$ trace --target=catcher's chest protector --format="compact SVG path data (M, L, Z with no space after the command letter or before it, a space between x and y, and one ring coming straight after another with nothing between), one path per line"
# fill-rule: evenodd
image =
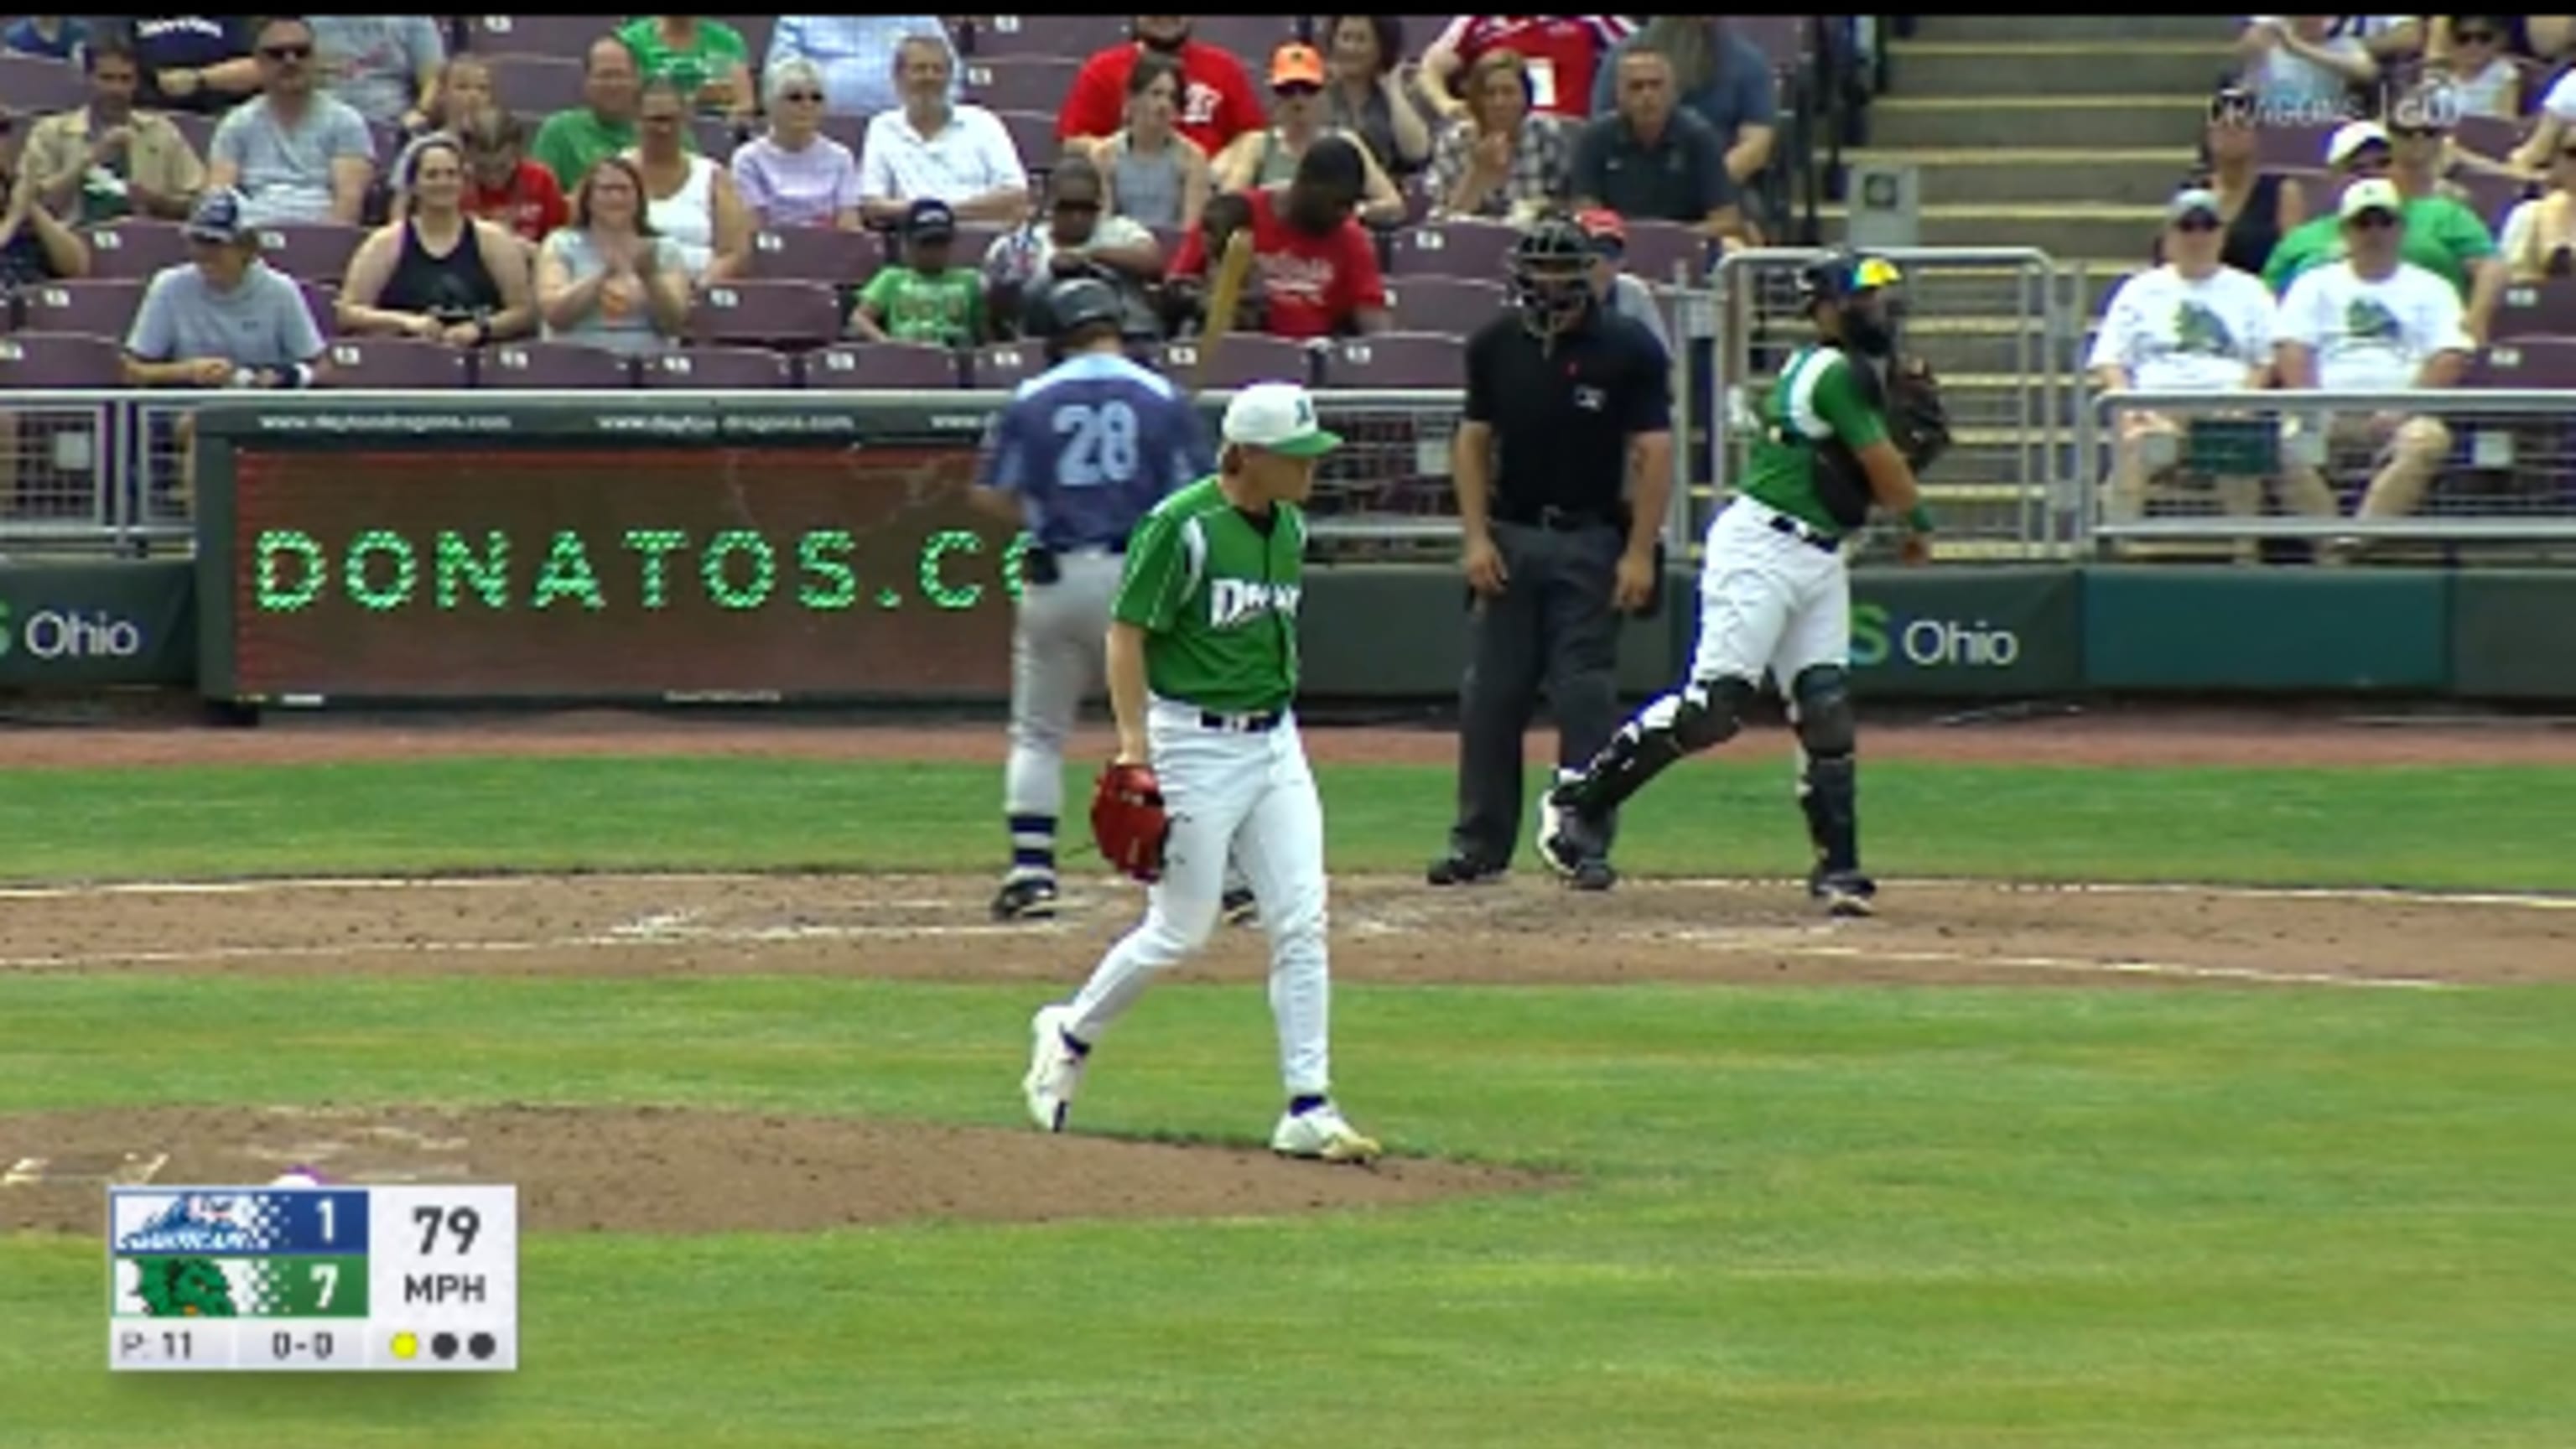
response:
M1866 473L1851 447L1839 437L1809 441L1810 469L1814 492L1828 513L1846 530L1857 530L1866 525L1873 495ZM1888 398L1883 365L1856 352L1820 342L1819 349L1838 352L1868 406L1884 419L1888 417Z

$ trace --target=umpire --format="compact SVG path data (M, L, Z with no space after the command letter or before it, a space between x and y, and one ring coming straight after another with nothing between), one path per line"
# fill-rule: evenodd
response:
M1666 352L1642 324L1599 307L1592 284L1594 247L1573 219L1548 214L1517 240L1511 259L1513 311L1486 324L1468 341L1465 408L1453 453L1469 604L1469 662L1462 682L1458 810L1447 854L1430 865L1426 878L1435 887L1497 880L1509 865L1522 809L1524 740L1543 679L1557 720L1559 777L1579 771L1620 724L1615 675L1619 613L1650 614L1660 585L1657 543L1671 486L1670 381ZM1577 889L1606 890L1616 881L1604 851L1578 863L1568 879Z

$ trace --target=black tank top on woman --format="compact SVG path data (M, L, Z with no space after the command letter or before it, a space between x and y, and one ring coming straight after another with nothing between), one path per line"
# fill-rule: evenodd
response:
M468 322L493 315L504 307L499 287L483 261L476 232L469 220L456 245L444 256L433 255L421 242L416 221L406 221L399 258L380 296L378 305L392 311L425 313L446 323Z
M2282 176L2274 172L2258 173L2241 209L2225 230L2221 256L2222 265L2260 276L2281 234L2277 223Z

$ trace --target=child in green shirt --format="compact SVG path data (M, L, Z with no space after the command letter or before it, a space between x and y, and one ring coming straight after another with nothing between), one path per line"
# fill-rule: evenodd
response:
M865 340L925 343L950 347L974 346L986 336L983 279L976 269L950 265L957 228L953 212L944 202L926 198L913 202L903 227L904 255L903 264L882 269L863 287L848 323L852 334Z

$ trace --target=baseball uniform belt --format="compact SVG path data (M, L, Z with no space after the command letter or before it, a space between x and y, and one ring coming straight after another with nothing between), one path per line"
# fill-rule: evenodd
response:
M1113 541L1060 548L1034 543L1023 554L1021 565L1022 576L1030 582L1044 585L1058 582L1062 575L1058 559L1068 553L1103 553L1113 556L1123 555L1127 549L1127 541L1123 538Z
M1198 714L1199 725L1206 730L1233 733L1265 733L1275 728L1282 720L1283 714L1277 711L1232 715L1203 711Z
M1831 553L1838 551L1840 539L1810 527L1787 515L1774 512L1768 517L1768 525L1772 530L1796 539L1824 552Z

